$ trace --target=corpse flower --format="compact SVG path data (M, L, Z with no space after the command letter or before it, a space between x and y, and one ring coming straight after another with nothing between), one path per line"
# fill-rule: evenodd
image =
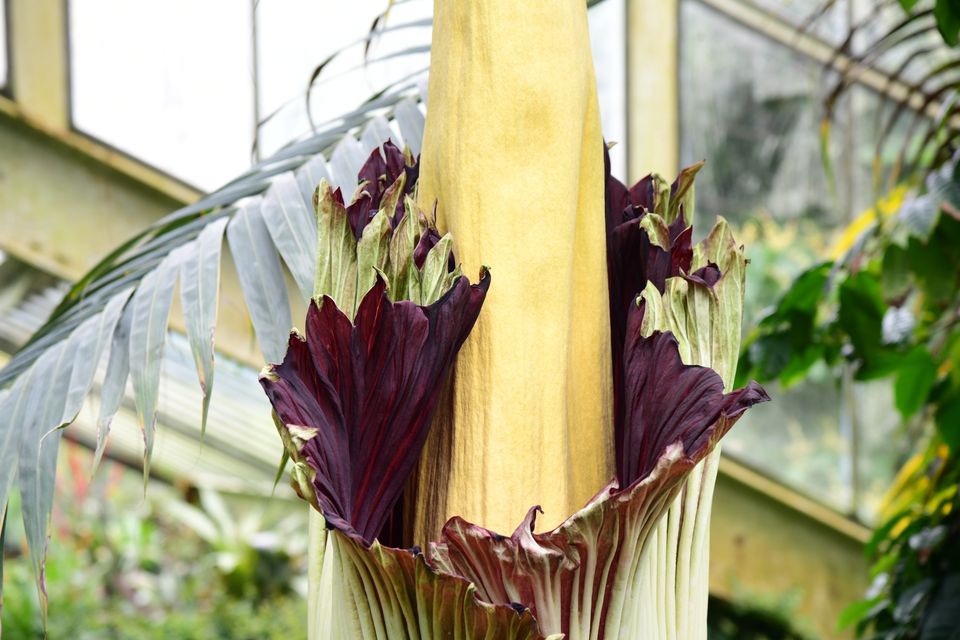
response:
M617 281L637 287L623 309L623 342L615 354L620 373L615 394L622 399L614 441L617 454L616 477L579 511L549 533L534 533L539 507L533 507L511 536L503 536L454 516L425 551L403 548L388 522L397 515L401 494L418 462L442 388L453 361L478 316L491 279L484 270L477 285L470 285L456 267L449 236L442 236L409 199L399 216L394 198L414 171L398 172L392 188L378 190L379 203L363 185L386 182L386 167L371 159L363 170L380 165L383 175L364 177L350 205L323 183L317 190L319 249L316 294L307 313L304 335L292 332L284 362L266 368L261 378L293 467L293 487L322 517L326 530L313 538L309 628L313 638L655 638L682 613L656 607L667 584L684 593L672 574L685 548L700 540L679 538L677 532L702 522L706 506L681 504L717 443L748 407L768 398L756 383L727 394L721 374L691 362L703 359L688 323L721 324L734 316L727 304L739 302L743 259L721 221L704 243L691 247L681 205L669 227L659 214L630 205L609 244L610 264L632 274ZM364 198L366 226L355 226L349 211ZM655 276L665 255L670 267ZM629 237L631 246L615 242Z

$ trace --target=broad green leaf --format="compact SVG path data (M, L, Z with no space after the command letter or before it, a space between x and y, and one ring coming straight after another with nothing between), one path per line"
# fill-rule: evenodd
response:
M832 263L826 262L815 266L802 273L794 282L778 303L773 314L763 319L762 324L767 325L775 325L784 319L788 318L791 313L797 312L814 317L818 306L823 297L832 265Z
M838 323L848 336L854 348L854 356L860 361L857 378L864 379L884 375L896 367L897 359L883 347L882 321L886 310L878 277L869 272L861 271L843 281L839 289L839 300Z
M876 604L880 598L874 598L857 601L845 607L841 613L837 623L837 630L840 631L844 630L853 624L861 620Z
M921 605L926 601L933 587L933 582L930 578L926 578L914 584L908 589L900 595L896 602L893 612L894 621L904 623L915 620L919 614Z
M378 273L383 273L386 269L389 251L391 224L386 210L381 209L365 227L360 240L356 246L357 282L353 307L354 316L364 296L373 286Z
M287 265L305 299L309 298L313 289L315 258L317 247L317 240L314 232L314 215L304 202L295 178L290 173L277 177L263 198L260 209L261 214L277 249Z
M243 206L227 227L227 238L243 293L263 356L267 362L278 362L282 360L292 322L286 286L278 255L256 204Z
M952 47L960 44L960 5L954 0L936 0L934 11L938 28L945 42Z
M167 325L175 286L183 254L179 249L169 255L158 268L146 276L135 293L131 302L133 306L130 335L130 375L139 424L144 436L144 483L148 478L156 424L161 363L167 332Z
M960 393L955 393L942 400L935 414L935 420L938 432L943 441L949 446L953 455L960 453Z
M223 217L204 229L186 255L181 266L180 283L181 303L191 350L197 370L202 394L201 434L205 433L214 377L214 335L217 319L220 279L221 251L223 236L228 220Z
M900 298L906 294L911 284L911 277L908 252L903 248L897 245L888 245L883 252L881 279L885 300L890 301Z
M394 301L403 299L418 300L420 293L420 273L414 265L413 256L419 238L424 229L424 225L420 219L415 205L409 199L404 203L405 209L405 214L394 231L390 243L390 254L388 278L390 283L389 296Z
M313 287L313 298L317 299L324 295L330 296L341 308L351 309L356 298L357 274L357 242L344 207L335 201L331 188L325 181L321 181L318 191L319 196L317 212L317 243L315 280Z
M937 376L937 366L929 352L925 347L918 345L903 357L898 368L894 385L896 406L903 419L907 420L917 412L926 402Z
M447 281L448 265L453 246L453 242L451 234L445 234L428 253L421 272L421 295L418 304L429 305L439 299L444 292L444 285Z
M112 338L107 368L100 392L100 407L97 420L97 445L94 462L94 469L98 466L104 452L112 421L123 400L129 373L130 362L129 355L129 339L134 306L128 302L123 310Z
M960 627L960 607L957 606L960 601L960 574L955 571L955 565L953 565L954 572L947 574L941 581L924 614L924 620L920 637L924 640L956 640Z

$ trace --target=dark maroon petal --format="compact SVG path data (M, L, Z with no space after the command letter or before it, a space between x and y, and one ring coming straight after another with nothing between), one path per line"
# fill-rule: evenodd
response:
M353 201L346 209L349 222L357 240L361 237L364 229L372 217L377 211L373 201L373 196L365 187L360 193L356 195Z
M688 456L696 457L709 441L719 439L745 410L754 404L770 400L765 391L753 381L747 387L724 395L722 378L712 369L682 363L678 343L673 334L656 331L644 338L640 331L645 307L639 306L630 310L624 354L624 395L626 399L622 432L617 435L617 475L621 486L627 486L643 478L651 472L669 444L680 441Z
M358 183L366 182L372 185L374 190L386 179L387 165L379 146L373 149L358 174Z
M485 273L477 286L461 278L434 304L424 308L407 301L392 303L387 296L384 282L380 279L362 301L353 324L328 297L309 307L306 323L306 339L293 335L283 362L261 376L261 383L283 425L316 429L316 436L305 441L298 455L315 472L314 485L318 506L330 525L369 543L380 532L416 463L424 443L443 382L458 351L477 318L490 281Z
M690 271L693 256L692 245L692 227L687 226L682 213L669 225L669 246L665 248L654 244L644 228L639 225L645 211L654 209L656 195L653 176L646 176L628 191L623 185L610 174L609 155L606 159L606 177L607 253L614 403L615 442L620 442L624 430L625 406L623 383L623 357L628 313L649 281L663 293L668 278L684 275Z
M720 279L722 274L718 266L711 262L688 276L684 276L687 280L709 288L714 286Z
M640 179L634 186L629 189L631 204L637 209L644 211L654 211L656 207L656 199L657 195L654 182L652 175L648 175Z
M406 174L402 195L397 199L396 209L392 214L394 224L398 223L404 212L404 196L412 194L415 186L418 174L418 166L406 166L407 159L403 152L388 139L381 147L374 148L358 174L358 183L362 188L347 208L349 220L356 237L360 238L365 227L379 210L383 200L389 189L402 174Z
M429 251L440 241L441 237L434 227L427 227L421 235L414 252L414 261L415 265L418 269L422 269L425 263Z
M605 175L605 190L606 229L608 234L625 220L624 215L625 210L632 207L628 190L619 180L612 176L608 149L604 145Z
M383 153L385 157L386 184L392 184L406 169L406 160L402 151L389 138L383 145Z

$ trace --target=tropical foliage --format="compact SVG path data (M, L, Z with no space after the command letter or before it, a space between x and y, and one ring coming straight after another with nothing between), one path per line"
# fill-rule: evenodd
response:
M957 528L956 493L958 480L957 449L960 445L960 379L957 375L960 338L957 311L960 299L960 179L955 160L932 172L924 186L904 199L899 207L864 230L844 257L817 265L804 272L745 341L737 378L777 379L787 385L801 379L820 361L839 372L849 367L857 380L888 379L907 435L922 451L907 463L890 493L868 551L875 559L873 587L865 600L850 608L843 622L857 622L862 635L871 628L878 638L936 637L945 626L955 625L955 587L960 565L948 541Z
M109 460L91 477L92 454L81 446L67 443L61 457L53 521L55 544L51 548L46 566L49 596L55 607L44 631L34 587L33 569L19 541L22 533L16 520L11 521L7 547L5 608L2 613L4 637L20 640L73 637L79 640L157 640L172 638L187 640L268 640L306 636L305 579L307 538L305 513L290 509L290 500L251 502L204 489L200 494L155 483L145 501L139 474ZM19 516L19 500L14 496L10 514Z
M118 248L70 291L53 316L0 375L0 382L14 382L0 404L1 497L5 507L16 471L29 550L44 615L47 607L46 556L59 439L90 392L101 356L110 353L102 393L98 458L129 379L144 440L144 471L148 473L157 413L160 362L177 281L201 388L205 423L214 376L214 340L223 237L227 238L259 343L269 365L262 377L291 466L295 490L321 514L328 531L313 537L311 552L321 562L311 584L309 625L321 637L541 637L702 636L706 634L707 536L720 439L747 408L768 398L756 383L731 390L742 314L745 258L722 219L699 245L692 244L693 178L699 167L686 168L672 185L651 175L629 190L607 176L606 228L613 360L615 476L586 506L550 533L535 534L536 506L508 538L455 517L425 550L392 547L402 493L416 465L450 366L478 316L491 280L485 269L474 286L459 272L449 236L441 238L431 217L418 209L411 195L418 175L415 153L423 123L420 110L406 85L380 94L355 112L294 143L226 187L163 220ZM285 271L310 305L303 335L292 334ZM218 528L190 509L177 509L178 517L199 526L212 546L229 545ZM394 147L385 115L393 117L409 152ZM348 202L341 189L358 187Z

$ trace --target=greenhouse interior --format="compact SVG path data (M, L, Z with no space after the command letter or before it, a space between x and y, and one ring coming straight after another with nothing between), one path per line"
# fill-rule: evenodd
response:
M0 638L33 639L683 640L960 640L960 0L166 0L0 0Z

